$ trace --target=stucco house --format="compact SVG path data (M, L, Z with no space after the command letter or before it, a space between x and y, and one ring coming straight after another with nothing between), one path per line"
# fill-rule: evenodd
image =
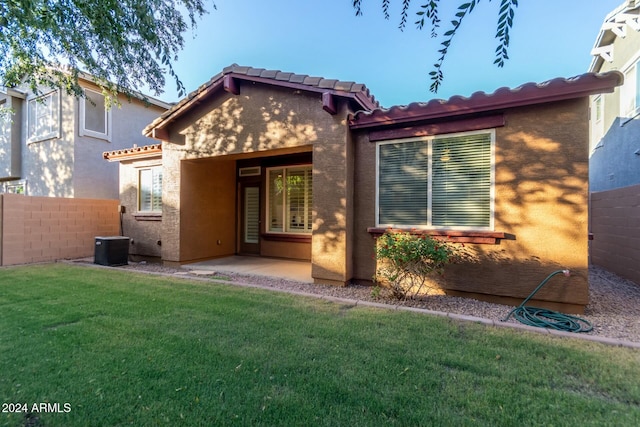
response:
M590 258L592 263L640 284L640 270L638 266L640 259L640 169L640 0L627 0L606 16L591 52L593 56L589 72L605 72L616 70L624 74L624 84L612 92L593 95L591 99L591 130L590 153L591 231Z
M593 58L588 71L598 73L617 70L624 74L624 84L610 93L593 95L591 101L591 132L590 147L591 151L590 178L591 191L602 191L640 184L640 0L627 0L605 17L591 53Z
M389 227L427 234L466 244L471 255L467 262L453 266L446 275L446 292L517 304L552 270L569 267L575 273L560 286L540 292L540 304L580 313L588 302L587 249L588 147L589 127L587 117L590 94L609 92L623 80L619 73L591 74L483 94L381 109L365 85L234 65L222 71L144 129L145 135L159 140L157 144L103 153L106 160L121 162L121 203L125 206L124 233L132 238L131 255L159 257L165 263L180 264L237 254L299 259L310 262L315 283L343 285L352 281L370 282L376 270L374 255L375 237Z
M0 192L20 193L33 196L104 199L115 199L119 197L118 168L103 161L101 152L131 146L135 144L145 145L154 142L141 134L142 129L150 122L169 109L171 105L150 97L128 99L123 95L118 96L120 107L106 108L104 96L88 75L82 75L79 81L85 92L85 98L75 98L58 89L42 88L38 95L25 88L1 88L0 93L0 109L5 112L0 115Z

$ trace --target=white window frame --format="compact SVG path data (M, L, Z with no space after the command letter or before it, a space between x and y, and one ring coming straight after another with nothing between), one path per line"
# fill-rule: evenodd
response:
M145 214L161 214L163 205L162 196L162 177L161 175L160 182L161 186L159 195L160 199L159 203L160 205L160 209L153 209L154 204L154 194L153 190L154 176L158 171L162 175L163 169L161 165L156 165L152 166L149 166L137 168L136 172L137 176L137 212ZM143 209L142 202L142 190L143 182L142 184L143 175L142 177L144 171L151 171L151 183L150 190L151 194L150 205L150 209Z
M640 115L640 97L638 96L640 91L640 67L640 52L637 52L620 70L624 76L624 80L623 85L619 87L620 115L623 119L619 124L624 125L626 122L625 118L630 119Z
M286 211L288 204L286 198L286 192L283 192L282 215L282 231L275 231L271 230L271 211L270 172L273 170L281 170L285 171L285 177L284 181L286 182L286 171L298 169L310 169L312 174L313 172L312 164L300 164L296 165L277 166L266 168L266 191L265 216L267 224L265 232L270 234L291 235L297 235L310 236L312 233L312 224L309 215L312 209L313 199L312 187L313 177L308 191L311 191L311 199L309 202L304 215L306 223L307 219L310 223L305 225L304 229L300 231L287 231L287 227L289 216Z
M475 231L493 231L495 226L495 129L488 129L477 131L451 133L449 134L441 134L429 136L397 139L377 142L376 147L376 180L375 203L375 219L376 227L381 228L407 228L425 230L446 230ZM491 143L490 154L491 158L490 181L490 212L489 225L485 227L455 226L443 227L432 225L432 199L433 195L432 186L433 180L431 175L433 170L432 162L433 150L433 141L437 139L475 135L480 134L489 134ZM428 202L426 224L394 224L380 223L380 146L384 145L411 142L422 141L427 145L428 161L428 175L427 179L428 191L427 196Z
M591 111L591 152L597 148L598 144L604 136L604 123L605 101L605 96L602 94L598 94L592 98Z
M91 104L91 99L86 98L91 98L91 94L94 94L105 97L102 93L89 89L85 88L84 91L85 96L79 99L79 123L78 127L80 136L87 136L108 141L111 142L112 128L112 110L105 108L104 113L105 127L105 131L104 133L89 129L86 126L86 112L87 108L86 104L89 103L91 108L96 107Z
M56 89L40 96L31 98L27 100L27 127L26 131L27 137L27 143L31 143L43 141L51 139L60 138L61 118L61 102L60 91ZM32 105L35 110L35 116L41 115L41 110L48 108L50 110L42 113L50 116L52 127L55 126L55 129L51 129L48 133L40 134L31 134L32 126L35 126L36 119L32 114ZM47 105L42 104L42 100L47 97L55 97L55 99Z
M24 180L19 180L7 181L3 183L1 188L3 193L27 195L27 179L22 179Z

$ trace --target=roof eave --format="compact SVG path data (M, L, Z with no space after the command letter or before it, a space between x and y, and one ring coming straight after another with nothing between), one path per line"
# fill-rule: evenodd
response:
M453 118L467 115L487 113L493 111L578 98L598 93L612 92L616 86L622 85L623 77L620 72L614 71L602 74L587 74L576 77L572 80L562 79L555 79L539 85L528 84L513 90L502 88L490 95L480 92L473 94L470 98L452 97L448 101L436 100L423 104L414 103L404 107L392 107L387 110L378 109L368 114L364 112L359 112L349 118L350 129L359 129L408 123L422 121Z
M190 110L194 106L201 102L205 98L225 88L224 83L225 79L234 79L303 91L321 94L329 94L354 101L362 108L366 110L372 110L379 106L366 94L362 90L351 92L317 86L311 86L303 83L299 83L247 74L241 74L226 70L215 76L208 82L189 95L182 101L177 104L170 110L155 120L142 131L145 136L157 139L164 139L158 135L167 135L163 131L168 125Z

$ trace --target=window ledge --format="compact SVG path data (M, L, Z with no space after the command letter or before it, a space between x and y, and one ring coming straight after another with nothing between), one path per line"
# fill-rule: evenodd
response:
M263 239L271 241L279 241L301 243L311 243L312 238L310 234L301 235L286 233L281 234L279 233L264 233L260 235Z
M162 219L162 214L160 213L139 213L141 212L133 214L133 217L138 221L161 221Z
M385 231L406 232L417 235L427 235L437 239L460 243L491 244L498 244L500 239L504 239L508 236L504 232L484 231L471 231L449 230L423 230L412 228L387 228L371 227L366 230L375 237L382 235Z

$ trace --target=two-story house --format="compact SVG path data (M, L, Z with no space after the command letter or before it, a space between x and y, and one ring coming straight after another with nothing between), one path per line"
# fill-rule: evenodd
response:
M593 95L591 100L589 180L590 190L590 229L591 235L590 262L640 284L640 270L637 265L640 258L640 205L638 197L640 193L640 0L627 0L606 16L591 52L593 56L589 71L601 73L615 70L621 72L625 82L612 92Z
M118 168L102 160L102 153L107 150L116 150L134 145L144 145L151 141L140 133L144 127L172 106L152 97L128 98L122 94L118 96L119 105L107 109L104 96L88 75L79 80L86 97L78 98L67 94L59 89L42 89L38 95L21 87L0 89L0 192L20 193L33 196L111 199L117 199L119 195Z
M627 0L606 17L597 37L592 53L593 57L589 72L600 73L615 70L622 72L624 76L624 84L611 93L598 94L591 98L590 174L590 188L591 192L608 190L640 184L640 0Z

